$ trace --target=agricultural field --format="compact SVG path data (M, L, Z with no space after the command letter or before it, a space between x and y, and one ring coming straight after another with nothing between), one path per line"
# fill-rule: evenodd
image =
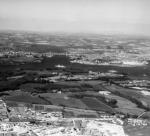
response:
M145 111L145 110L142 109L137 107L138 106L134 103L125 98L112 94L108 94L110 95L105 95L106 98L116 99L117 101L117 106L119 107L115 108L118 112L120 112L125 114L129 113L127 114L135 115L139 115Z
M34 96L27 94L21 94L17 95L18 94L11 96L6 96L2 98L4 101L9 101L20 102L32 104L47 104L49 103L45 101L36 96Z
M85 109L89 108L81 101L81 100L73 98L71 98L64 94L47 93L43 94L40 94L40 98L41 97L52 103L53 105L57 105L62 106L74 108Z
M113 84L114 85L109 86L105 86L106 90L108 90L113 94L118 95L127 99L131 101L135 101L134 102L139 104L140 103L141 108L144 108L149 110L150 108L150 96L141 95L143 94L138 90L125 88L118 86L117 86Z
M85 97L81 99L83 103L84 103L90 108L88 109L99 111L105 111L110 113L114 113L116 111L114 109L100 101L95 98L87 97Z

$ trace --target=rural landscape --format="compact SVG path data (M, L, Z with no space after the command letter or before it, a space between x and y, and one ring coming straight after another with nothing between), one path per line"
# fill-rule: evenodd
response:
M51 122L50 117L48 116L56 116L55 118L63 118L67 120L71 123L71 119L77 119L77 122L85 122L81 119L102 119L106 122L120 120L116 123L122 126L124 133L130 136L135 136L139 133L144 136L149 136L150 120L150 78L149 80L150 70L149 60L150 40L146 37L129 37L125 35L121 36L115 35L78 35L38 33L14 32L2 32L0 35L0 81L1 111L1 121L9 120L11 122L28 122L36 124L40 122ZM55 114L47 116L51 113Z
M0 0L0 136L150 136L150 7L150 0Z

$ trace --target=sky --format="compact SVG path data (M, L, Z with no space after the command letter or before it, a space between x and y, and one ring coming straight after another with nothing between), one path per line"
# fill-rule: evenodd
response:
M22 30L54 32L67 32L88 33L120 33L131 34L150 35L150 0L0 0L0 30Z

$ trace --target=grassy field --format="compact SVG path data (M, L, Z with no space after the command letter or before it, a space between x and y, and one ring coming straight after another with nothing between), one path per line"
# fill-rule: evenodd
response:
M142 95L140 91L138 90L125 88L118 86L117 86L113 84L114 85L109 86L105 86L105 89L110 91L111 92L113 93L111 94L115 94L125 98L131 101L136 103L137 104L136 102L138 102L138 104L141 103L139 104L141 105L137 105L141 108L145 108L146 110L146 107L149 111L150 107L150 97L148 96L146 96Z
M47 93L44 94L40 94L40 96L45 98L45 99L49 101L54 105L58 105L62 106L75 108L86 109L88 108L82 101L78 99L66 97L68 96L64 94Z
M8 101L21 102L35 104L49 104L47 102L43 100L36 96L32 96L28 94L23 94L19 95L9 96L3 97L4 102L5 101Z
M89 109L99 111L106 111L111 113L115 112L115 110L109 106L100 101L95 98L88 97L84 97L83 99L82 97L82 102L86 104L89 108Z
M118 108L115 108L116 110L125 114L130 113L128 114L139 115L145 111L146 110L144 110L140 108L138 108L136 104L132 102L127 99L116 95L111 94L104 97L109 98L116 99L117 100L117 104Z

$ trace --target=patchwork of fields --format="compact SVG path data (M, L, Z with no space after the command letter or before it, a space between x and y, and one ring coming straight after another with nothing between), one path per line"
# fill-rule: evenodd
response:
M140 90L124 88L115 84L109 84L105 81L99 80L83 80L81 81L62 81L51 83L26 82L18 86L18 90L3 91L1 95L5 94L2 97L4 101L15 101L28 103L33 104L55 105L60 106L72 108L86 109L91 110L100 111L108 113L120 113L126 115L133 115L138 116L149 109L150 103L150 96L141 94ZM109 94L105 94L105 92L109 92ZM26 76L27 82L29 77L27 77ZM44 73L42 73L42 77ZM30 74L33 76L35 75Z

